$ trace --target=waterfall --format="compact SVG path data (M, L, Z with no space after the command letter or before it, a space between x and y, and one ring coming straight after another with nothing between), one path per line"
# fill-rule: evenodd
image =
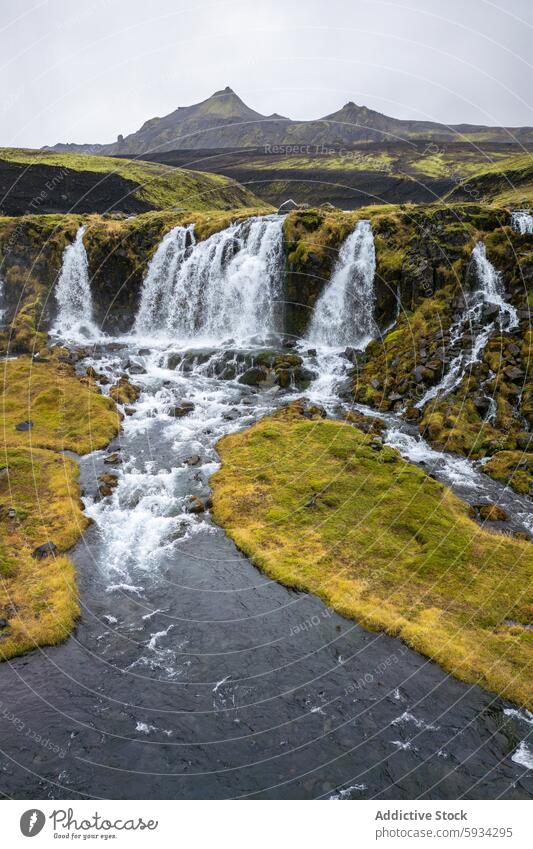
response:
M480 241L475 246L472 253L478 287L474 292L467 294L465 311L450 329L450 347L459 344L464 332L471 331L473 339L470 350L461 350L453 359L448 370L438 385L427 390L415 406L421 408L434 397L444 397L456 388L461 382L469 367L478 361L495 327L495 321L483 325L483 318L487 311L487 307L496 307L498 313L496 321L502 331L510 331L518 325L518 317L515 308L503 300L504 287L501 272L497 271L487 258L485 244Z
M140 308L135 325L135 332L139 337L157 333L182 340L201 339L217 341L231 337L241 341L258 334L263 336L277 329L277 316L282 292L283 252L282 229L284 219L280 216L253 217L235 224L203 241L195 241L193 228L176 227L165 237L151 261L143 286Z
M533 234L533 216L529 210L525 209L520 209L512 211L511 215L511 225L514 230L523 235L528 234Z
M369 220L361 220L342 245L330 282L321 295L316 305L309 329L309 339L313 342L330 346L351 346L363 348L375 334L376 327L373 316L375 298L373 285L376 265L374 241L371 226Z
M176 277L188 251L194 243L194 237L193 224L187 227L179 226L172 229L163 239L159 245L149 265L143 285L140 304L135 324L136 333L152 331L164 325L169 309Z
M87 256L83 242L83 238L86 228L82 226L78 229L74 243L66 247L63 253L62 267L55 291L55 295L58 306L58 315L52 332L63 338L76 341L97 337L99 332L93 321L92 299L90 286Z

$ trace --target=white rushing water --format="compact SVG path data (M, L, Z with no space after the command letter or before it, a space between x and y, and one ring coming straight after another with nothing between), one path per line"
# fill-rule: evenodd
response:
M5 305L4 282L0 276L0 322L2 322L6 312Z
M502 331L509 331L517 326L518 318L515 308L503 300L504 286L501 272L497 271L487 258L485 245L480 240L473 249L472 258L475 266L478 288L466 295L466 307L459 319L450 327L450 347L458 344L466 331L472 334L471 348L462 350L453 358L447 371L440 382L427 390L415 406L421 408L435 397L444 397L455 389L461 382L470 367L478 361L497 323ZM496 320L483 324L483 313L487 305L497 308L498 314Z
M514 230L523 235L529 234L533 234L533 216L529 210L525 209L520 209L518 210L514 210L511 214L511 225Z
M326 286L317 303L310 326L308 336L312 343L333 346L351 346L363 348L375 334L376 329L373 315L375 298L374 291L374 280L376 265L374 241L370 222L362 219L341 246L338 259L333 271L330 283Z
M86 226L81 226L76 235L74 243L66 247L63 254L62 267L55 291L55 295L58 307L58 315L52 332L68 341L82 341L98 338L99 332L93 321L93 310L87 256L83 241Z
M259 334L263 336L277 329L277 316L281 305L283 261L282 216L253 217L235 224L203 241L196 241L193 228L176 227L163 240L151 262L143 286L140 308L135 325L135 334L140 337L157 335L181 341L201 340L215 342L230 338L240 342Z

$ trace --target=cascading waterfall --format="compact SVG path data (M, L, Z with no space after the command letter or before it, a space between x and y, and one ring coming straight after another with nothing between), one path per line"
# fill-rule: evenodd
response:
M282 228L284 219L280 216L253 217L235 224L203 241L195 242L193 228L177 227L166 236L153 257L144 282L139 312L135 324L135 334L141 337L157 333L181 340L201 339L219 341L231 337L240 341L256 335L264 335L277 330L277 315L281 297L283 258Z
M93 322L93 310L87 256L83 241L86 226L82 226L78 229L74 243L64 249L62 267L55 291L55 295L58 306L58 315L53 329L54 333L65 339L76 341L94 338L99 335L98 329Z
M376 265L374 241L371 226L369 220L361 220L342 245L331 279L318 301L311 322L308 335L310 340L317 344L340 347L348 345L363 348L375 334L376 328L373 316L375 296L374 291L374 280Z
M511 225L514 230L523 235L529 234L533 234L533 216L529 209L520 209L518 210L514 210L511 214Z
M448 370L438 385L429 388L415 406L421 408L434 397L444 397L460 384L468 368L478 361L494 329L497 322L502 331L510 331L518 325L518 317L515 308L503 300L504 287L501 272L497 271L487 258L485 244L480 241L473 248L472 256L475 266L479 288L467 296L466 310L450 329L450 347L458 344L465 331L470 330L474 338L470 350L459 352L452 361ZM497 321L482 325L483 315L487 305L498 308Z

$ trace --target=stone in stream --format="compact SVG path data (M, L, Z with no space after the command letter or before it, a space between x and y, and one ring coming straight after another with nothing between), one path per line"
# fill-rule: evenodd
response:
M269 375L267 369L261 366L253 366L245 371L238 379L238 382L244 385L257 386L268 381L268 377Z
M33 428L33 421L31 420L26 420L21 422L20 422L15 425L15 429L18 431L22 431L23 432L28 431Z
M123 462L117 450L108 455L103 458L103 462L106 464L115 464Z
M58 551L57 547L52 541L48 541L48 542L37 547L32 553L32 558L39 560L52 556L56 555Z
M113 490L118 484L118 479L117 475L106 473L99 476L98 480L100 481L99 490L101 496L106 497L112 494Z
M198 514L203 513L206 508L206 504L198 496L192 495L189 500L188 509L187 507L189 513Z
M184 460L184 464L189 466L193 466L198 464L199 463L201 459L199 455L195 454L194 454Z
M180 404L175 406L170 412L170 416L171 415L177 418L180 418L185 416L192 412L195 408L194 403L185 401Z

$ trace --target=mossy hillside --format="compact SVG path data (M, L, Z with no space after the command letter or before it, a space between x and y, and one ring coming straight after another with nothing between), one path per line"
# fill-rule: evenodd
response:
M526 153L521 155L505 158L479 169L475 174L463 180L446 195L444 199L448 202L453 203L464 200L513 206L517 207L533 203L533 159L531 153Z
M533 660L533 634L526 626L532 623L533 552L529 543L486 531L469 518L467 505L421 470L403 461L392 448L374 449L369 443L375 438L347 424L329 420L307 421L290 410L265 419L244 432L225 437L217 444L223 467L212 477L214 516L238 545L267 575L292 587L318 594L330 607L368 627L385 630L440 663L448 671L469 682L475 682L531 708L530 667Z
M67 449L80 454L104 447L118 432L120 421L113 401L100 395L90 383L78 380L70 367L56 360L46 363L35 363L28 357L2 362L0 390L0 417L2 421L2 449L0 462L0 617L8 620L9 625L0 632L0 657L5 659L41 645L55 644L69 635L79 614L73 564L64 553L76 542L88 523L82 512L79 494L77 464L60 451ZM49 542L54 542L58 553L40 559L31 556L35 549ZM17 430L15 425L29 421L33 424L28 430Z
M304 333L313 307L330 277L342 243L359 220L367 218L372 223L376 252L376 273L375 282L376 304L375 314L379 326L386 327L396 316L398 300L404 310L413 310L421 299L432 297L437 290L460 277L470 258L471 251L477 239L509 222L509 210L484 207L473 204L418 206L407 204L402 206L388 205L365 207L351 213L320 208L293 211L288 215L284 227L287 262L287 319L289 332Z
M177 207L190 210L230 209L240 207L255 207L261 203L252 193L229 178L216 174L211 174L142 161L74 153L60 153L53 151L4 148L0 150L0 160L30 167L37 165L50 167L52 181L54 169L67 169L72 172L91 172L102 175L102 180L111 175L117 175L127 181L125 192L154 209L171 209Z

